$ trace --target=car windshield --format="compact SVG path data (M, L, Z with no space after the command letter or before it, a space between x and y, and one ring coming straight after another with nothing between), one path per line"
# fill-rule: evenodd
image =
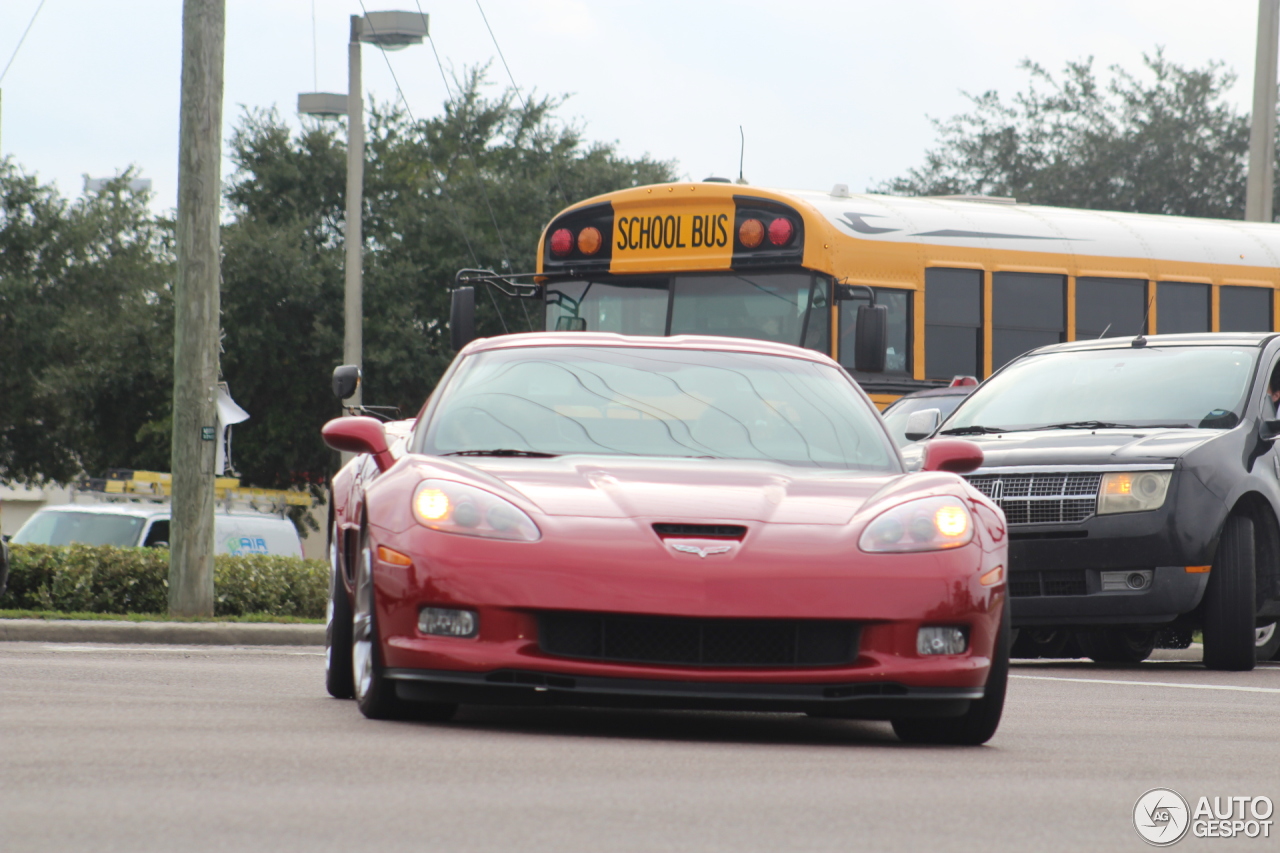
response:
M750 353L681 349L570 346L503 349L478 353L465 361L446 388L418 449L425 453L509 456L592 454L771 460L788 464L877 471L900 471L900 462L871 407L837 368L796 358Z
M884 413L884 421L894 441L901 447L910 442L905 433L908 417L915 412L930 409L939 409L940 419L946 419L965 398L965 394L951 394L905 399L900 400Z
M942 427L942 433L1048 428L1055 426L1090 428L1155 426L1229 428L1237 423L1259 350L1245 347L1146 347L1074 352L1054 352L1018 360L980 386Z
M138 534L145 521L142 517L84 512L65 511L49 512L37 512L26 522L13 537L12 541L17 544L66 545L76 543L91 545L110 545L120 547L131 547L137 545Z

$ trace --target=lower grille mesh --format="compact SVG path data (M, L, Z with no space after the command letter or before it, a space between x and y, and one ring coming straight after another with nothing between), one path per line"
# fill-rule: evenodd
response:
M1019 572L1010 573L1009 590L1012 597L1088 595L1086 569L1066 569Z
M539 646L545 653L558 656L626 662L694 666L818 666L847 664L858 657L859 624L845 621L737 619L705 619L555 612L538 614Z

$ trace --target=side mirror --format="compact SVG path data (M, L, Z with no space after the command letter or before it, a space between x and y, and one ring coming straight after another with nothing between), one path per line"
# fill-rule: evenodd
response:
M587 331L587 326L586 319L579 317L571 317L563 316L557 318L556 331Z
M917 441L928 437L936 431L941 422L941 414L939 409L931 408L917 411L910 414L907 419L904 432L907 439L911 441Z
M1265 442L1271 442L1280 437L1280 420L1265 420L1261 422L1259 429L1259 439Z
M984 459L984 454L980 447L973 442L961 439L935 439L926 446L923 471L944 471L959 474L969 473L982 466Z
M863 305L858 308L856 316L856 331L854 361L854 369L858 372L880 373L885 370L888 328L888 307L883 305Z
M455 288L451 293L450 319L449 321L452 347L456 351L460 350L476 338L475 325L475 288L467 286Z
M360 454L367 453L372 455L380 471L388 470L395 462L389 450L385 432L382 423L372 417L356 416L336 418L326 423L322 429L322 435L325 442L330 448L340 451Z
M342 365L334 369L332 379L333 394L340 400L348 399L354 394L360 383L362 376L360 367L353 365Z

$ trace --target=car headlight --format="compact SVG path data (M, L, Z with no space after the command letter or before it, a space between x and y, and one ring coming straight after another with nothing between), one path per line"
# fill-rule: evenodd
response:
M970 513L958 497L940 496L913 500L882 512L866 527L859 540L860 550L872 553L895 552L912 552L950 549L968 544L973 539L973 523Z
M1172 475L1170 471L1149 472L1116 472L1104 474L1101 483L1097 511L1098 515L1153 510L1162 506L1165 500Z
M533 520L521 509L509 501L479 488L446 480L428 479L418 485L412 499L412 508L415 519L424 526L439 531L472 536L522 541L538 541L540 532Z

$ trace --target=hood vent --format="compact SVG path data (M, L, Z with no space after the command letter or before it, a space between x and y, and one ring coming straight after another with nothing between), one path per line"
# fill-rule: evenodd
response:
M744 538L746 533L746 527L741 525L706 524L664 523L655 523L652 528L661 538L711 538L740 540Z

